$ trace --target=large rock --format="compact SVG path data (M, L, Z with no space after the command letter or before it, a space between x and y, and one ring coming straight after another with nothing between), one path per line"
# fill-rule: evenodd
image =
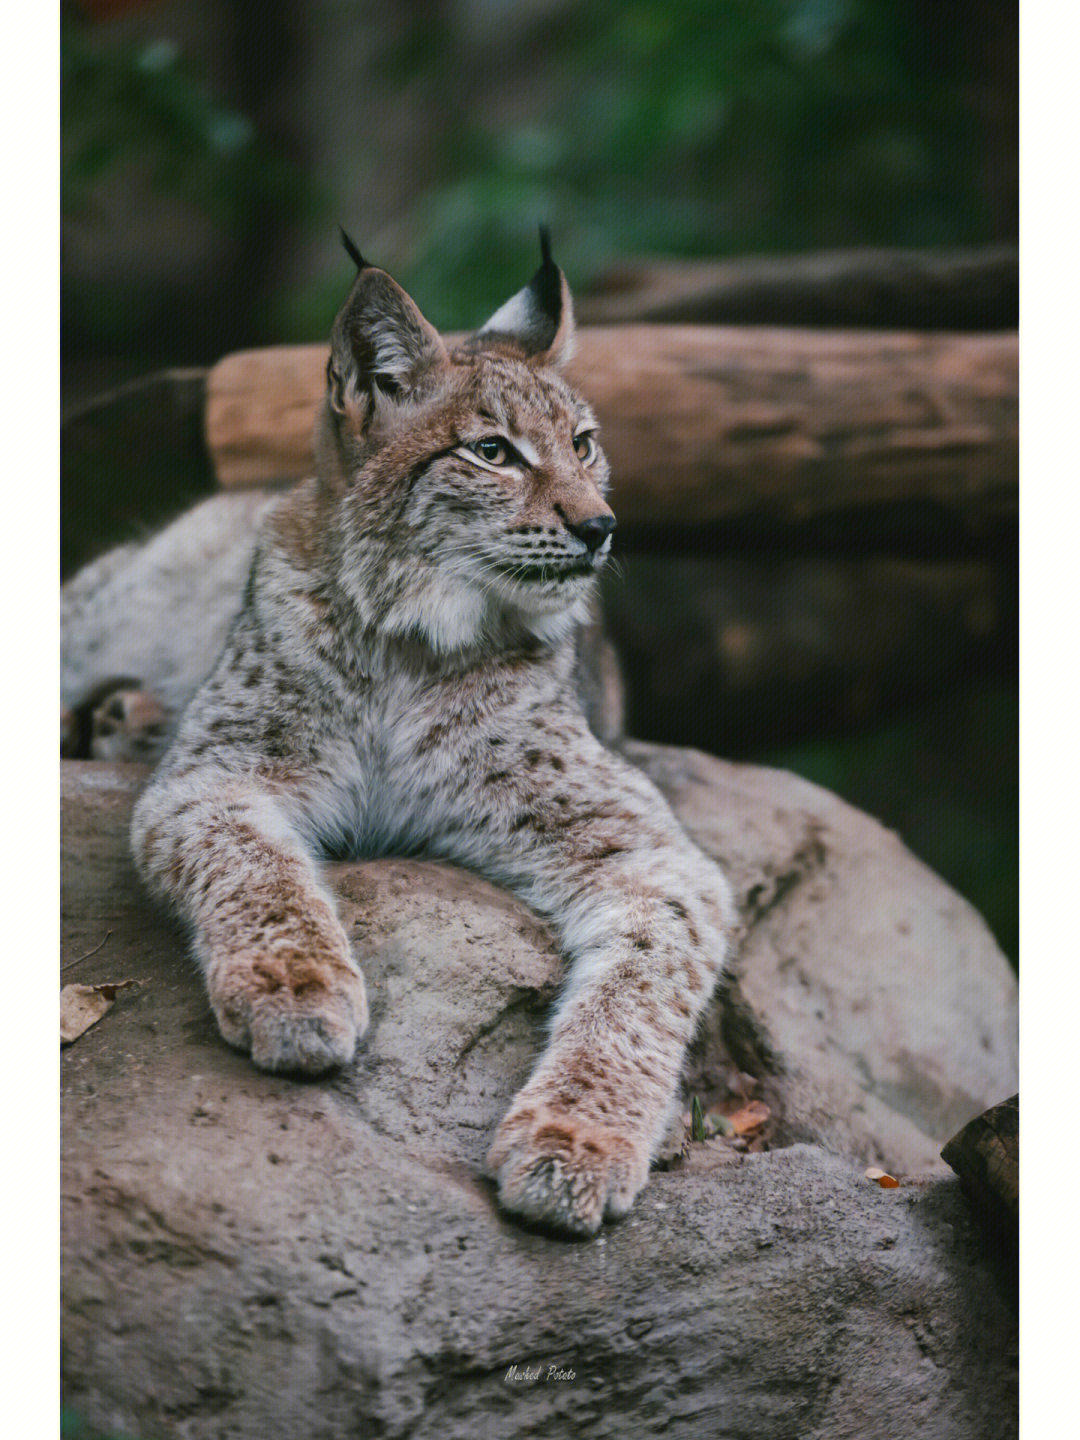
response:
M784 772L725 763L694 751L629 743L626 751L664 790L681 820L702 847L722 862L734 885L746 931L734 969L762 1061L782 1073L783 1140L815 1140L865 1161L911 1172L944 1168L939 1150L961 1124L983 1109L982 1096L1003 1098L1016 1071L1016 985L1013 973L978 915L907 850L895 834L823 789Z
M1008 1260L997 1262L937 1151L961 1122L1015 1089L1015 990L1009 969L979 918L875 822L794 777L637 744L629 752L663 787L689 830L728 867L746 927L726 1008L710 1011L688 1073L704 1100L739 1068L770 1108L764 1152L743 1154L724 1138L684 1146L684 1158L654 1177L627 1221L577 1245L526 1232L501 1216L478 1170L492 1130L536 1055L560 968L545 927L508 895L450 866L394 860L331 867L368 981L373 1023L358 1063L327 1084L262 1075L220 1041L179 933L143 898L126 854L126 823L142 769L67 762L64 783L64 980L141 982L63 1055L66 1404L96 1424L138 1436L337 1439L372 1435L480 1439L535 1434L714 1436L835 1440L881 1428L895 1435L987 1440L1015 1434L1015 1317ZM902 1178L899 1188L883 1191L862 1176L872 1161Z

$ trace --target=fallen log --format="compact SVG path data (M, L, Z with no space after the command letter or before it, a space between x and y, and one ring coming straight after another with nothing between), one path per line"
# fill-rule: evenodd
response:
M944 1146L942 1156L959 1177L973 1200L986 1216L1003 1228L1016 1225L1019 1217L1019 1097L1015 1095L975 1117Z
M623 526L691 527L742 520L797 524L850 512L921 502L948 514L974 534L1015 517L1017 506L1017 337L1013 334L970 336L673 326L582 329L571 376L596 407L613 476L615 505ZM208 373L206 435L220 482L228 487L296 477L310 471L312 427L323 392L326 348L320 345L240 352L224 358Z
M576 309L581 323L603 325L651 322L928 330L982 331L1013 329L1018 324L1019 296L1018 251L1012 244L957 250L857 249L796 255L710 260L629 260L609 269L578 297Z
M904 558L874 554L757 553L669 554L622 546L617 567L607 567L602 578L605 625L619 655L626 684L628 732L724 754L751 753L809 735L843 732L878 724L963 678L997 682L1015 672L1017 602L1013 568L985 558Z

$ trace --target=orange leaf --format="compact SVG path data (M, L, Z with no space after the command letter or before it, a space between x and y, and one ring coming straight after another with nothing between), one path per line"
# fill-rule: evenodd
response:
M771 1117L771 1110L762 1101L752 1100L736 1112L727 1117L736 1134L742 1136L749 1135L762 1128Z

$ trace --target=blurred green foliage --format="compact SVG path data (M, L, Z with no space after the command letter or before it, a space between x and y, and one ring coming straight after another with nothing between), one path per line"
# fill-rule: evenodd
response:
M992 226L981 179L983 138L969 97L974 48L947 26L927 27L925 7L868 0L687 0L678 4L630 2L576 7L537 17L535 28L514 41L548 77L543 101L526 122L494 126L483 112L466 108L443 130L438 160L441 179L420 205L417 254L405 278L429 300L436 324L467 325L496 305L535 261L537 219L551 222L561 262L579 284L616 257L636 253L706 256L880 244L921 246L990 239ZM387 59L405 79L438 62L445 35L414 36Z
M985 121L986 61L968 0L953 19L927 2L898 5L885 0L613 0L603 5L489 3L483 8L445 0L412 0L383 41L368 6L352 0L318 0L304 22L348 47L359 25L368 27L366 72L410 99L424 120L424 185L413 206L401 252L380 257L416 292L438 325L471 326L497 305L535 265L537 221L552 225L558 257L578 288L619 257L635 253L716 256L869 244L938 245L1000 238L986 178L995 161ZM333 194L329 176L305 169L233 99L216 94L191 57L150 25L142 42L89 25L65 5L62 44L64 120L63 203L67 219L93 214L95 187L124 165L141 164L157 189L182 196L229 231L257 212L270 245L277 230L294 246L360 206L362 196ZM340 282L312 277L267 292L251 318L272 312L281 340L323 334L340 294ZM359 172L403 160L376 120L362 130ZM87 318L112 340L138 320L131 306L103 305ZM1000 29L1009 4L991 0L982 25ZM234 0L241 36L259 17ZM363 95L342 94L343 113L364 108Z
M247 115L215 96L174 42L164 36L144 42L123 39L105 44L85 25L65 13L61 36L61 76L64 117L62 137L62 200L65 219L93 213L96 186L120 166L139 162L154 189L182 196L225 227L239 225L254 207L270 199L281 208L297 202L305 192L305 182L296 164L259 136Z
M148 192L180 199L194 214L214 225L223 254L238 250L253 227L276 228L310 220L315 212L310 177L235 104L215 93L193 58L163 32L136 39L89 23L71 5L62 7L61 46L62 125L61 188L63 224L99 231L107 245L110 229L124 226L123 211L112 213L101 197L111 182L139 180L130 193ZM70 275L65 266L63 282L64 357L114 350L125 355L119 376L136 375L151 367L197 359L187 336L211 333L216 322L230 345L235 343L235 318L259 313L259 296L232 287L233 309L218 306L221 277L208 277L203 306L187 305L180 314L166 277L157 285L134 279L120 287Z
M95 188L117 165L135 160L145 161L151 183L157 188L183 194L223 219L234 219L249 199L249 165L255 136L250 120L216 100L183 60L175 44L167 39L106 45L92 43L88 29L66 16L61 38L61 76L64 110L62 189L65 216L71 217L93 211ZM281 183L273 161L267 180Z

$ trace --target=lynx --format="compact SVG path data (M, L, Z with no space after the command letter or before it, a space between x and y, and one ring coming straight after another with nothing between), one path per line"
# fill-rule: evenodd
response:
M228 497L209 503L232 517L223 539L187 518L164 557L149 542L68 597L84 631L95 622L95 594L203 566L196 606L235 610L218 661L200 685L177 656L156 662L175 676L162 713L195 689L132 820L133 855L145 882L186 920L222 1036L266 1069L317 1075L350 1062L368 1021L364 982L318 865L321 857L411 854L460 863L513 891L550 923L569 967L543 1054L496 1131L485 1165L506 1211L556 1233L587 1236L631 1207L669 1122L687 1042L721 969L734 915L726 879L686 836L656 788L590 730L576 680L577 644L616 522L606 499L608 471L592 411L560 374L574 338L571 293L543 235L541 264L532 280L463 345L451 349L400 287L345 240L358 274L333 327L315 475L279 499ZM101 665L142 681L118 651Z

